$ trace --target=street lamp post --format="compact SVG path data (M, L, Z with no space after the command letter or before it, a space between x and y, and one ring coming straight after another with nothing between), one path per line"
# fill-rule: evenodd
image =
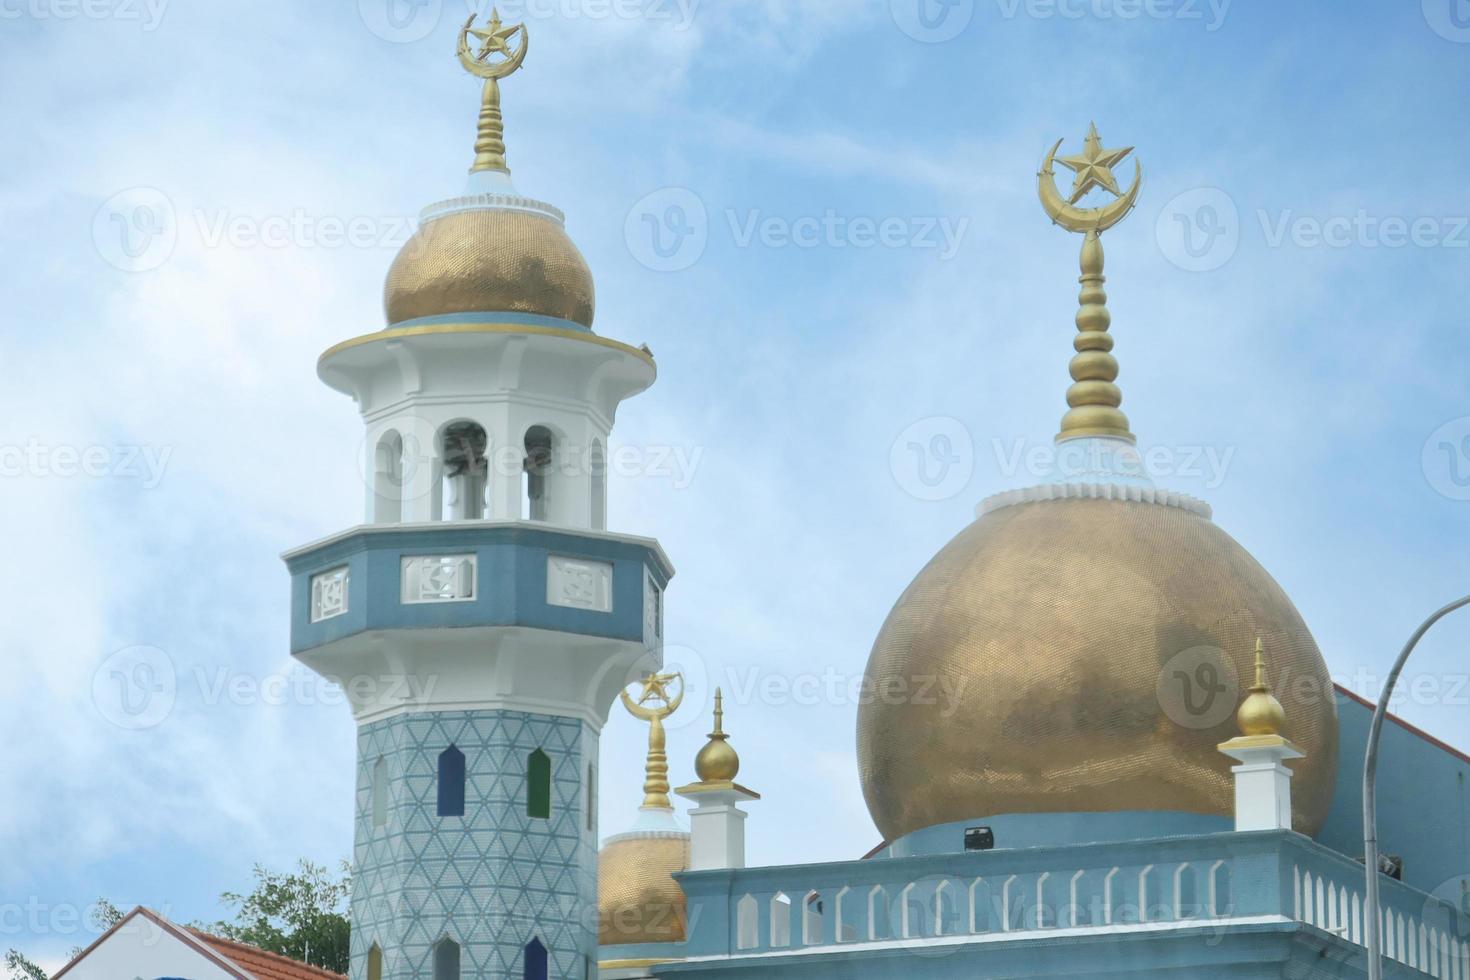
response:
M1376 776L1380 738L1389 702L1400 674L1408 658L1424 634L1443 617L1460 608L1470 605L1470 595L1442 608L1429 617L1412 635L1394 663L1375 709L1368 737L1363 778L1363 804L1366 889L1365 913L1369 980L1382 980L1377 824L1376 801Z

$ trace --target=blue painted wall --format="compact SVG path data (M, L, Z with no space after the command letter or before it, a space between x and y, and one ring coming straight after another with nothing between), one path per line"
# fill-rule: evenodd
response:
M1424 891L1461 905L1462 883L1470 880L1470 763L1390 719L1384 726L1378 777L1379 830L1380 850L1404 857L1404 882ZM1339 694L1340 758L1337 790L1319 842L1353 858L1362 856L1362 769L1372 710L1355 699Z

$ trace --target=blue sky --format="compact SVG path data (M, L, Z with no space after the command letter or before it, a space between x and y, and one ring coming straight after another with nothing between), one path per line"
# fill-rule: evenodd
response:
M626 447L698 460L691 473L656 467L614 480L610 525L660 538L679 570L667 601L670 651L703 693L722 683L745 782L765 794L749 822L754 863L852 858L877 842L855 778L852 698L832 691L860 674L891 601L991 492L1028 482L1007 460L1049 441L1062 411L1075 305L1076 241L1049 225L1035 200L1034 171L1057 138L1074 152L1092 119L1109 144L1137 145L1147 176L1139 211L1106 238L1116 347L1133 430L1177 472L1159 481L1202 498L1294 597L1339 680L1371 688L1422 615L1465 590L1470 459L1465 92L1470 85L1470 6L1459 0L1400 2L1037 0L911 0L524 0L501 12L531 24L532 56L503 90L511 164L521 191L560 205L598 280L598 332L654 349L661 380L622 410L615 436ZM101 895L187 920L218 917L217 893L247 885L250 865L336 860L350 853L353 724L330 690L300 681L287 656L286 577L279 552L360 520L360 427L352 405L313 376L321 349L382 325L381 280L413 214L458 190L470 158L478 91L452 59L463 0L366 0L328 4L0 0L0 104L8 168L1 187L0 498L8 518L0 676L0 939L54 965L90 937L73 914ZM1420 691L1400 712L1440 737L1470 746L1469 619L1443 625L1417 656ZM603 739L603 832L632 820L641 776L642 732L616 714ZM144 728L96 693L139 646L168 683L168 711ZM676 779L686 775L709 718L697 703L670 732ZM949 480L928 492L904 447L946 436ZM653 248L652 226L670 234L677 204L692 235Z

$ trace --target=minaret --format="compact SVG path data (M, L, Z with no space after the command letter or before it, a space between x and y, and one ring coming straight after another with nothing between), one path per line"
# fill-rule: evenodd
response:
M525 26L504 27L495 16L482 30L471 17L460 32L459 60L484 82L473 167L464 193L426 208L418 232L393 261L385 293L387 328L342 342L321 355L317 371L326 384L355 398L366 427L366 522L285 555L292 581L291 651L314 670L343 684L358 725L351 980L583 978L596 972L597 765L600 731L620 689L662 663L662 594L673 571L657 542L606 532L606 447L618 404L652 385L656 371L650 353L593 333L593 279L555 207L519 194L506 167L499 84L525 61Z

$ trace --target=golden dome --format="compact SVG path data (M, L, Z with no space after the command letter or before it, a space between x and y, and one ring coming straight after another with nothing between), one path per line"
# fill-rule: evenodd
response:
M427 219L396 256L388 274L385 290L386 319L390 325L429 316L466 313L533 313L567 320L591 328L594 312L594 282L586 262L566 232L558 213L548 206L534 205L534 209L514 207L483 207L451 211Z
M671 875L689 868L690 840L688 833L655 832L645 833L634 832L610 839L599 853L598 877L599 945L680 942L686 935L686 896Z
M1265 637L1275 670L1290 680L1284 733L1307 754L1294 768L1294 824L1301 831L1315 834L1325 819L1335 783L1338 730L1332 684L1313 638L1284 591L1238 543L1203 515L1161 503L1075 498L1018 503L993 509L958 535L917 575L885 621L867 664L868 693L858 713L858 761L865 798L876 825L889 841L929 826L1013 813L1178 811L1226 816L1234 811L1229 765L1216 746L1233 736L1238 693L1252 677L1251 652L1257 637Z

